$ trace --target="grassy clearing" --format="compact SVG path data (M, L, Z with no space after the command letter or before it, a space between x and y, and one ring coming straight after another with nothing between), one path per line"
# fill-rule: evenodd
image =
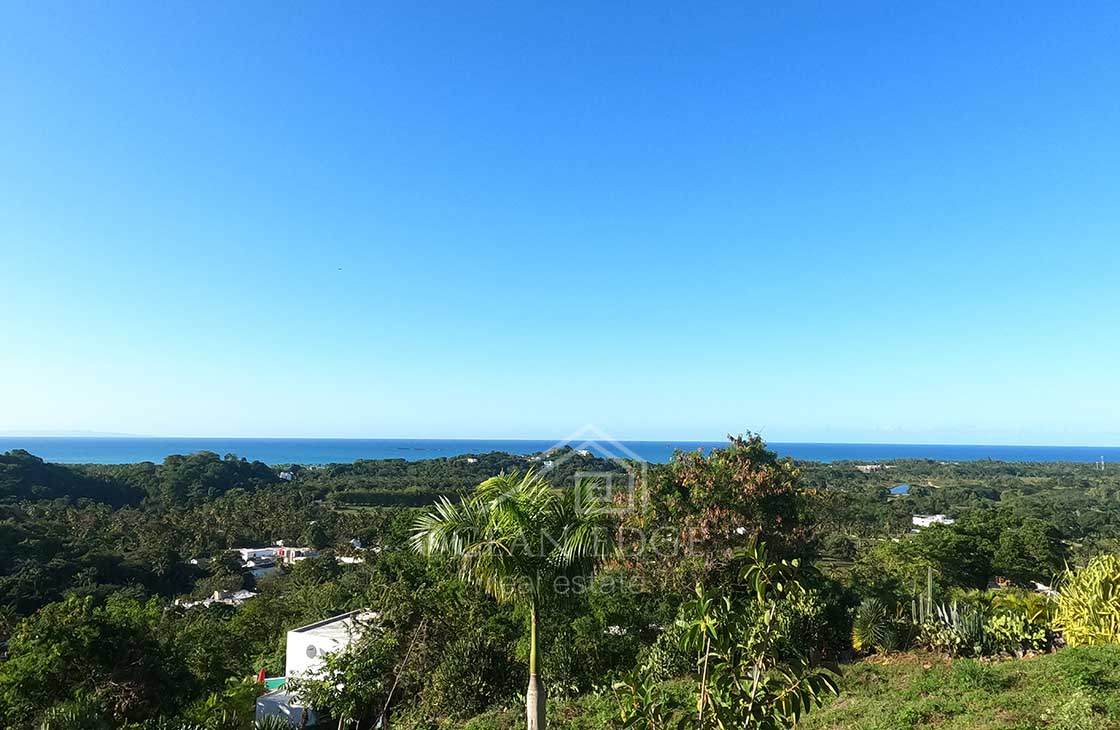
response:
M951 730L983 730L991 728L1074 730L1120 730L1120 646L1100 646L1065 650L1029 659L986 662L968 659L952 660L929 654L905 654L870 658L845 667L841 696L812 713L797 727L801 730L900 730L929 727ZM611 727L616 707L611 693L549 703L549 727L555 730L600 730ZM524 726L523 707L489 712L462 723L449 723L441 727L458 730L514 730ZM687 682L673 681L665 688L686 694L691 688Z
M808 730L859 728L863 730L890 730L926 727L951 729L1018 728L1056 728L1060 730L1100 730L1120 727L1120 646L1069 649L1036 658L989 663L973 660L949 660L929 655L902 655L870 659L848 666L842 682L843 695L808 717L799 727Z

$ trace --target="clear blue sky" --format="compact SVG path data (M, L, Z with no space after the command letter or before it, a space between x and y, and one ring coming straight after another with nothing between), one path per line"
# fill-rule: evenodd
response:
M1120 444L1120 7L1115 3L352 3L54 3L8 1L0 5L0 430L73 430L204 436L560 437L590 422L620 438L718 438L729 431L758 430L771 440Z

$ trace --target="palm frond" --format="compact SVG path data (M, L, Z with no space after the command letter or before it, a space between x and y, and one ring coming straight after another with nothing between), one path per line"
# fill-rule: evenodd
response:
M499 600L509 600L529 594L539 598L542 585L554 575L588 570L614 549L609 503L605 503L594 480L582 480L571 490L558 490L534 472L502 474L484 481L457 506L444 497L414 523L411 541L414 549L426 555L445 555L459 558L459 575L466 581L480 587Z
M443 496L433 507L432 511L418 518L414 526L411 540L414 550L428 556L439 555L461 555L467 546L477 541L486 530L485 516L471 500L465 500L457 506Z
M562 567L570 567L596 562L613 554L617 547L611 516L612 504L605 499L602 492L602 482L596 479L587 478L579 480L567 493L562 501L561 513L563 534L557 545L557 560Z

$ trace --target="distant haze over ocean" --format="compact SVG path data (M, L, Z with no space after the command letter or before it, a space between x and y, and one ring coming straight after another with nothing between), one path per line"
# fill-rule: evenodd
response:
M146 461L161 462L167 455L211 451L223 456L227 453L272 464L298 463L305 464L345 463L357 460L397 458L415 460L499 451L520 454L541 452L565 442L546 440L362 439L293 439L4 436L0 438L0 452L22 448L48 461L63 463L128 463ZM924 458L946 461L998 460L1003 461L1066 462L1120 462L1120 447L875 444L801 443L771 442L769 446L782 456L825 462L844 460L864 462L909 458ZM570 442L571 446L589 448L608 456L635 455L651 462L666 462L676 450L712 449L727 442L665 441L627 441L597 445L579 440Z

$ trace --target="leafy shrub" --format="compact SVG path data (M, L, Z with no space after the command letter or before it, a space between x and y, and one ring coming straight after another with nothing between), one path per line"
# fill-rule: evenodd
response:
M433 708L437 713L456 718L464 718L477 714L498 700L505 699L513 694L516 680L512 672L514 665L510 662L508 648L491 638L475 634L458 640L449 645L442 660L432 675L430 689Z
M682 610L683 645L698 656L695 698L672 698L638 672L630 675L613 685L619 701L619 719L622 729L685 727L710 721L714 727L788 728L821 703L826 695L840 693L831 672L811 666L804 656L782 657L783 646L791 647L783 635L784 621L779 618L783 605L805 591L796 578L799 561L772 563L766 557L765 545L752 541L745 553L747 560L739 579L750 588L743 596L708 591L698 584L695 599Z
M996 592L990 602L990 610L994 612L1019 613L1025 616L1029 622L1045 625L1049 623L1054 605L1053 601L1043 594L1022 590L1002 590Z
M39 726L39 730L108 730L111 726L107 720L103 708L93 701L88 699L59 705L46 712Z
M256 699L260 694L260 687L253 678L238 680L232 678L227 680L225 689L220 692L214 692L189 706L183 714L184 719L211 730L237 730L251 723L255 713Z
M856 544L851 538L845 535L834 533L828 533L822 538L819 548L820 552L823 557L847 561L853 560L856 554Z
M819 590L803 587L801 591L792 592L778 605L775 615L776 624L775 633L778 638L777 647L780 656L786 658L799 656L808 657L832 644L829 609L826 597ZM846 620L845 612L841 610L840 615ZM842 641L847 637L841 637Z
M157 719L152 719L140 724L131 724L123 726L126 730L214 730L213 727L198 723L188 721L181 718L173 717L161 717ZM288 726L279 730L290 730L290 726ZM253 730L257 730L256 724L253 724ZM268 730L277 730L270 727Z
M675 621L663 631L652 644L647 647L639 656L639 673L653 681L660 681L684 675L693 669L696 663L696 656L682 647L684 628Z
M574 697L589 686L591 680L587 671L591 663L588 658L576 649L574 645L575 641L574 632L571 625L560 627L542 639L541 653L545 668L541 673L547 684L549 697L554 699Z
M1044 623L1032 622L1024 613L1000 612L991 615L985 622L985 647L988 652L1021 655L1028 651L1043 651L1050 645L1049 631Z
M1091 560L1087 566L1079 570L1067 570L1063 577L1054 618L1054 625L1070 646L1077 646L1120 642L1120 555L1099 555Z
M851 624L854 609L858 606L859 595L835 581L825 577L814 569L806 569L803 590L791 596L781 604L779 615L782 630L788 638L785 653L806 656L833 656L850 650Z

